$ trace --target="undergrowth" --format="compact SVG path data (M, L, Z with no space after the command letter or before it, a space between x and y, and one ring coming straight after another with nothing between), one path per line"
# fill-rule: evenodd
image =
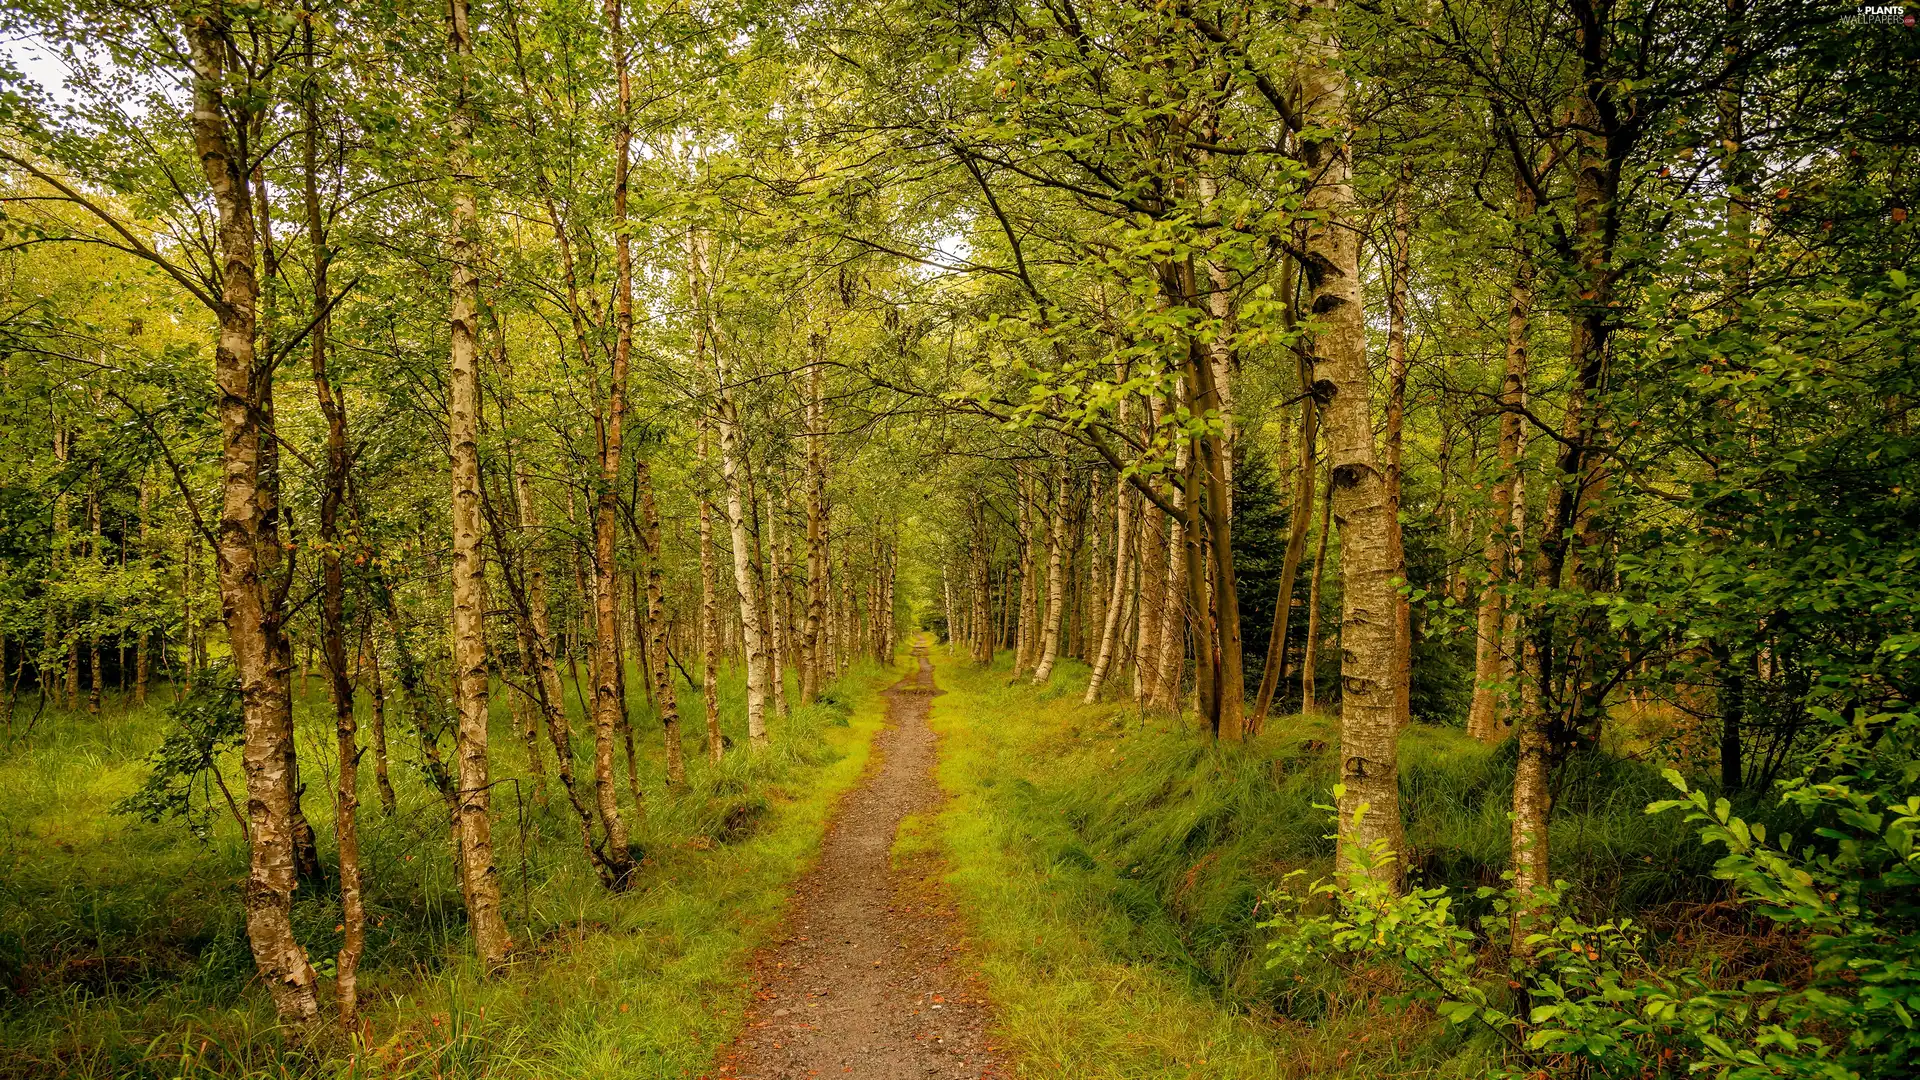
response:
M495 851L517 958L504 974L485 980L470 957L444 810L418 767L418 739L390 703L389 736L398 813L379 811L369 760L363 760L361 830L370 936L359 982L365 1030L353 1040L323 1029L298 1037L276 1026L246 945L239 900L246 860L237 825L221 810L203 840L178 820L149 824L112 810L145 776L144 758L162 739L164 687L149 708L50 716L0 754L0 1077L77 1077L676 1077L699 1074L732 1039L747 1002L747 960L780 916L791 880L817 847L835 799L858 779L884 712L879 693L898 673L872 664L858 667L813 705L770 723L771 748L747 754L741 680L723 679L722 721L735 747L717 769L706 764L696 723L684 723L689 788L669 795L661 786L661 729L631 678L643 798L636 814L621 763L622 802L644 861L635 888L616 898L603 891L579 848L578 824L553 780L544 803L527 780L495 787ZM330 864L332 720L318 678L310 695L296 697L306 810ZM295 929L318 965L339 948L338 905L329 887L296 894ZM495 776L528 776L504 695L494 694ZM591 737L575 722L579 776L591 778ZM222 761L223 775L240 792L237 761ZM682 685L682 701L698 709L698 694Z
M1000 666L985 672L956 659L941 663L932 723L943 737L941 780L954 797L940 824L962 908L974 921L983 972L1002 1007L1004 1033L1033 1074L1101 1077L1479 1076L1487 1063L1485 1042L1391 1001L1393 985L1374 988L1324 970L1269 968L1263 904L1289 870L1319 876L1331 869L1333 848L1321 803L1334 782L1336 723L1328 716L1279 717L1246 745L1217 745L1172 718L1144 715L1127 702L1080 705L1086 668L1064 663L1046 688L1031 687ZM1675 924L1721 893L1710 875L1714 857L1689 832L1643 811L1672 791L1653 766L1594 753L1560 770L1553 830L1556 872L1587 916L1667 916ZM1413 880L1462 888L1498 883L1508 850L1512 748L1483 746L1456 731L1415 725L1403 737L1401 783Z

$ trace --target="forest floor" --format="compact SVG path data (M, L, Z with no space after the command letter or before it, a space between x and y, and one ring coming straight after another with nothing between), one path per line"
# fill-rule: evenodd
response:
M1332 859L1321 802L1333 779L1338 729L1330 716L1283 717L1245 745L1214 745L1182 718L1144 713L1125 699L1083 705L1086 666L1063 660L1044 687L1013 673L1010 655L985 668L923 637L892 664L864 662L773 729L768 749L707 764L696 732L687 732L688 788L664 790L659 725L643 700L632 702L644 786L633 821L644 872L634 890L610 895L586 867L563 799L514 805L505 873L520 955L506 972L484 973L470 956L437 797L405 748L396 757L397 809L362 819L373 933L362 981L364 1028L353 1037L280 1030L254 978L237 900L246 857L238 829L217 804L192 822L145 822L113 809L140 784L170 720L162 704L56 716L0 745L0 1080L586 1079L613 1076L677 1080L965 1080L1014 1076L1094 1080L1474 1080L1499 1064L1491 1040L1338 969L1269 967L1267 897L1291 869L1324 877ZM1712 899L1712 854L1643 808L1668 790L1653 765L1597 754L1574 770L1560 795L1554 837L1590 922L1619 917L1724 936L1746 931L1698 917ZM1419 724L1402 744L1407 837L1424 880L1466 890L1497 878L1505 856L1511 751ZM295 925L322 962L338 947L338 901L324 886L296 897ZM323 762L335 732L322 694L302 695L302 751ZM502 775L529 774L504 694L493 716ZM745 740L744 678L722 680L721 718L739 746ZM332 835L329 800L313 796L307 810L322 838Z
M938 741L927 720L936 689L926 643L913 650L919 668L887 691L887 727L875 738L876 757L861 785L842 801L815 865L799 880L780 941L760 955L755 966L756 991L737 1044L721 1065L721 1076L743 1080L792 1080L836 1076L887 1080L967 1080L1008 1075L987 1039L991 1012L968 971L954 910L938 880L938 860L926 854L890 858L902 825L911 817L937 812L945 799L934 777Z

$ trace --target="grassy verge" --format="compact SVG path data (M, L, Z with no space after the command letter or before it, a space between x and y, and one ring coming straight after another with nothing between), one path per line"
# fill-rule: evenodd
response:
M764 754L745 753L742 688L727 679L721 713L736 747L716 769L698 752L697 715L688 724L689 790L669 795L659 786L661 743L651 712L636 700L634 723L642 748L642 796L633 839L646 858L637 887L619 898L602 891L578 848L578 827L557 790L544 805L508 784L496 789L496 844L510 926L522 948L510 970L486 980L469 960L442 809L412 763L414 740L400 721L391 733L399 812L380 814L364 767L362 839L369 880L370 942L360 981L367 1032L355 1041L324 1033L297 1045L273 1024L270 1007L253 981L237 903L245 861L236 826L216 814L202 839L177 822L147 825L111 811L144 776L144 756L162 737L158 707L96 717L56 716L0 757L0 1076L135 1077L421 1076L676 1077L699 1075L734 1035L748 997L747 962L782 914L789 883L815 851L836 798L858 779L884 714L880 693L899 673L872 665L855 670L818 704L772 725L773 746ZM295 925L318 963L337 948L337 904L324 891L298 899ZM503 703L495 703L496 775L526 775L520 746ZM325 762L331 727L319 692L300 721L304 761ZM330 777L309 774L306 808L330 861ZM698 695L681 698L697 714Z
M983 672L954 661L942 664L932 723L942 736L941 782L953 798L936 826L951 866L950 880L972 925L982 972L1001 1009L1002 1036L1029 1075L1116 1078L1400 1077L1485 1075L1486 1048L1447 1030L1422 1011L1391 1002L1390 988L1330 980L1330 973L1269 970L1259 922L1261 899L1289 869L1324 874L1331 862L1330 823L1320 810L1333 778L1333 723L1325 717L1286 717L1245 746L1217 746L1169 719L1142 716L1125 704L1079 705L1085 667L1064 665L1048 688L1011 685L1005 667ZM1642 812L1665 788L1650 767L1597 756L1566 769L1554 829L1556 864L1593 910L1644 911L1697 899L1710 890L1709 859L1685 833ZM1496 883L1506 857L1512 749L1484 747L1455 732L1416 726L1405 738L1402 780L1412 866L1420 881L1461 885Z

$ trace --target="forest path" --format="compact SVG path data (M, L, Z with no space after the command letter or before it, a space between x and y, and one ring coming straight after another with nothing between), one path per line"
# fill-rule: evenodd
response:
M933 776L937 738L926 723L932 697L937 693L926 643L913 647L919 670L887 690L887 727L875 738L878 763L841 804L817 863L799 880L781 940L756 960L756 990L741 1036L719 1070L726 1080L800 1080L850 1077L868 1080L957 1080L1010 1075L986 1042L991 1013L958 959L961 938L950 906L942 896L930 857L895 867L888 856L903 818L935 810L944 798Z

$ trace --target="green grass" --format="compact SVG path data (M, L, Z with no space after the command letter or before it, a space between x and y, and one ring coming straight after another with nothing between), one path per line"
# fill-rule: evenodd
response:
M1004 667L982 672L954 659L941 665L932 722L943 738L940 777L953 799L936 825L962 909L972 920L982 971L1001 1009L1002 1036L1031 1076L1115 1077L1476 1076L1485 1073L1485 1049L1359 982L1332 983L1330 974L1267 968L1260 905L1284 873L1297 868L1319 876L1331 867L1330 821L1312 804L1329 800L1336 734L1331 717L1283 717L1245 746L1217 745L1174 719L1142 715L1125 703L1080 706L1086 668L1064 663L1046 689L1012 684ZM1652 767L1597 755L1565 767L1553 827L1556 873L1573 882L1575 903L1590 913L1639 913L1711 896L1710 859L1687 831L1642 811L1669 790ZM1415 726L1403 741L1402 789L1411 866L1419 881L1464 886L1498 882L1507 855L1512 749L1484 747L1456 731Z
M390 707L390 745L401 808L391 818L378 811L369 761L362 765L362 838L370 927L360 986L367 1031L354 1041L327 1032L292 1041L253 980L238 900L246 859L237 828L222 810L202 843L181 823L146 824L111 811L145 775L143 757L163 735L161 708L51 717L0 756L0 1076L133 1077L423 1076L697 1076L733 1038L747 999L748 959L782 915L790 882L816 850L835 800L858 779L884 712L879 693L899 672L868 664L838 682L821 703L770 723L774 743L765 754L746 754L741 680L723 679L722 718L736 748L714 769L700 753L699 697L681 687L690 788L670 796L661 786L659 726L631 677L644 796L639 814L621 789L644 865L634 890L614 898L601 889L579 848L578 827L556 785L544 806L509 783L495 788L495 848L519 959L502 975L485 980L470 959L443 810L417 766L417 737ZM307 810L330 862L332 729L319 680L298 710ZM339 947L337 901L325 894L296 898L295 927L317 963ZM524 749L496 692L492 738L495 776L527 776ZM580 770L587 776L591 748L576 722ZM238 793L237 765L224 770Z

